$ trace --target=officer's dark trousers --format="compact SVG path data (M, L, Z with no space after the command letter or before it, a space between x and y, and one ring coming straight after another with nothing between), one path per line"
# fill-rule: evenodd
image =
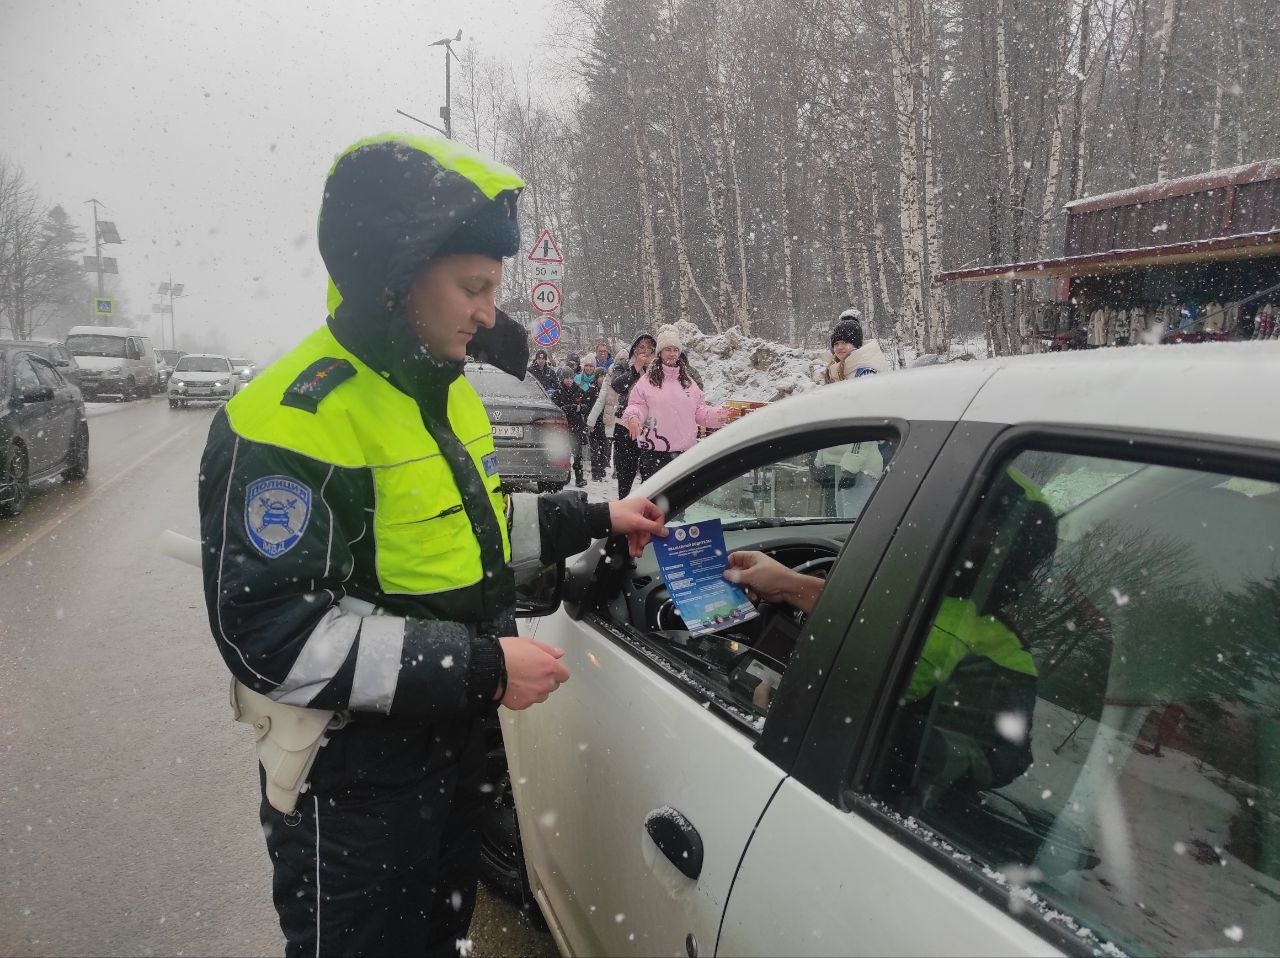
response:
M484 804L485 753L480 720L474 720L459 734L436 736L442 726L407 729L389 721L364 727L359 721L335 733L320 753L312 775L313 786L300 796L296 816L284 816L262 800L260 815L274 870L273 898L286 939L286 956L393 955L457 956L457 941L467 938L476 895L479 861L478 818ZM414 738L443 738L430 745Z
M613 446L614 475L617 480L619 499L629 496L637 474L639 452L638 447L626 428L615 424Z

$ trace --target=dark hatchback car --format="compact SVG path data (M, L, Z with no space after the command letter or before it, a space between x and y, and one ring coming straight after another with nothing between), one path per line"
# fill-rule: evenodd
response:
M89 434L83 400L79 391L40 353L24 344L19 346L0 345L0 516L16 516L26 504L31 484L60 474L67 479L83 479L87 474L89 462Z
M0 340L0 348L21 348L26 349L48 360L66 380L79 388L80 382L80 368L76 362L75 357L63 343L52 341L37 340L25 341Z
M507 490L554 491L562 488L568 483L571 452L567 421L562 410L549 399L539 383L531 376L522 381L488 364L467 362L464 375L480 396L491 421L503 488Z

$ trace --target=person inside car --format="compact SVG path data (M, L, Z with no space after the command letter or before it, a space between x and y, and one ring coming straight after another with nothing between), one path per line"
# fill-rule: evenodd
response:
M977 790L1001 787L1021 775L1031 764L1030 732L1039 671L1009 612L1027 584L1057 549L1057 517L1032 482L1014 469L1006 469L987 496L956 565L902 698L907 706L898 720L910 723L915 749L908 749L896 774L908 778L915 813L929 807L962 806ZM745 588L751 600L789 604L809 614L816 605L826 581L791 569L760 551L731 552L724 578ZM773 689L757 689L755 703L765 708ZM1008 728L1020 729L1021 735L1009 735ZM978 588L984 576L991 581Z

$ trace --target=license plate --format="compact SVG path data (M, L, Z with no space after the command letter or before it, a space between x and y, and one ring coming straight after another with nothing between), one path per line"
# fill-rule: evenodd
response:
M208 387L189 387L188 392L191 394L207 394L211 393L211 389Z
M493 435L497 438L501 438L520 439L524 437L524 430L523 426L515 425L493 425Z

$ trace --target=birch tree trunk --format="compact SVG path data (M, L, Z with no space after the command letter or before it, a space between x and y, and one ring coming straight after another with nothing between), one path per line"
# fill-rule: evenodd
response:
M920 49L920 116L924 179L925 270L923 280L928 295L927 322L924 349L933 352L944 352L950 335L946 299L944 288L932 280L942 271L939 236L942 219L942 206L935 163L935 147L936 139L932 118L933 87L932 60L936 35L934 29L935 9L931 0L925 0L920 9L921 38Z
M1179 16L1180 0L1164 0L1163 11L1158 79L1158 114L1159 130L1156 169L1156 181L1164 181L1168 175L1168 157L1171 141L1171 126L1170 105L1172 98L1172 68L1173 43Z
M1233 89L1233 112L1235 120L1236 138L1235 164L1239 165L1245 162L1248 134L1245 122L1247 111L1246 87L1245 82L1248 68L1244 50L1244 42L1243 33L1237 20L1237 9L1236 0L1227 0L1227 16L1232 34L1236 80Z
M1216 169L1220 166L1221 152L1221 142L1220 138L1224 89L1221 74L1225 52L1222 33L1222 24L1216 16L1211 27L1213 44L1214 93L1211 117L1210 140L1209 145L1210 169Z
M891 0L889 7L890 30L892 35L890 56L896 131L899 149L899 221L903 254L902 298L903 306L900 329L918 352L924 349L927 323L922 285L925 239L920 217L920 155L914 83L911 0Z
M1143 130L1142 113L1143 95L1145 80L1147 32L1146 28L1148 0L1136 0L1134 16L1134 28L1137 34L1136 40L1137 44L1136 61L1131 81L1132 91L1129 108L1129 131L1130 135L1129 154L1129 184L1137 184L1148 168L1146 163L1139 164L1138 152Z

